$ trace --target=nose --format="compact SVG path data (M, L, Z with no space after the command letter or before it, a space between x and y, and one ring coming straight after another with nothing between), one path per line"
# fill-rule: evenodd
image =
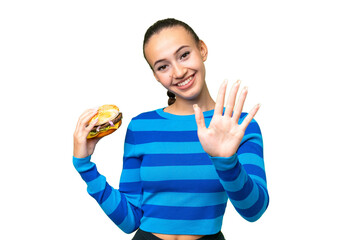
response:
M174 64L173 67L173 77L177 79L180 79L185 77L187 72L187 68L183 66L180 64Z

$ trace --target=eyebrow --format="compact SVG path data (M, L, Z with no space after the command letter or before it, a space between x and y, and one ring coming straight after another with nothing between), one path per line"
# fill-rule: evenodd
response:
M176 54L184 48L186 47L190 47L188 45L184 45L180 47L175 51L174 56ZM154 64L153 66L155 67L157 63L162 62L160 61L164 61L167 59L159 59L161 60L157 60Z

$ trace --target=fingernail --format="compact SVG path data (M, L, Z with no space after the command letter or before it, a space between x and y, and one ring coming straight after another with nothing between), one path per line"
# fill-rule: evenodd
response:
M194 109L198 107L198 105L197 104L193 104L193 107Z

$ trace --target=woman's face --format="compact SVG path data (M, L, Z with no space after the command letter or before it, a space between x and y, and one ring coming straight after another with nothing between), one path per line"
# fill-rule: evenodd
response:
M167 89L174 93L179 98L187 100L195 100L204 89L205 81L205 69L204 62L207 57L207 46L201 41L197 44L192 35L185 29L181 25L169 28L165 28L158 33L153 35L145 46L145 55L149 64L151 65L155 78Z

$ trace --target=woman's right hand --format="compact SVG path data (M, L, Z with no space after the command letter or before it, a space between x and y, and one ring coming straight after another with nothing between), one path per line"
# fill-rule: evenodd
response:
M77 158L84 158L88 156L93 154L95 147L97 143L101 138L95 138L87 139L88 134L95 125L97 121L97 119L89 124L90 119L97 114L98 109L88 109L80 116L73 136L74 138L74 145L73 156Z

